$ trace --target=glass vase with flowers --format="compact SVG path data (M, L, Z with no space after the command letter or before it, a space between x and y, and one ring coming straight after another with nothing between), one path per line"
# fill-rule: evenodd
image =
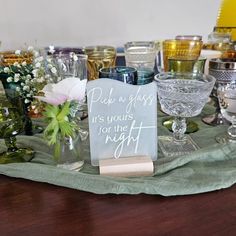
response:
M50 145L54 146L54 157L58 167L60 167L71 170L78 170L82 168L84 161L80 159L78 147L77 146L81 139L86 137L82 136L80 132L79 124L77 121L77 112L80 104L84 102L85 96L85 91L87 80L81 80L77 78L67 78L57 83L46 84L42 90L44 96L35 96L40 100L46 103L45 109L44 116L48 125L47 126L44 131L44 137L48 143Z

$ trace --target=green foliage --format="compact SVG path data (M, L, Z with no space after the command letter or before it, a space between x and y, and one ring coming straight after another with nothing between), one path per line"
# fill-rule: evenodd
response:
M54 145L54 155L56 159L58 159L60 155L60 142L66 137L71 137L75 136L76 131L78 128L76 124L74 122L70 114L71 106L71 102L68 101L64 103L64 104L56 106L48 104L45 109L44 115L48 124L44 132L44 136L46 140L47 140L49 145Z

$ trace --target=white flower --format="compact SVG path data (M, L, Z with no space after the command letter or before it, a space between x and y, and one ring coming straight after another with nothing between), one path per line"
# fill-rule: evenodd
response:
M43 56L38 56L40 57L36 57L34 61L36 62L34 63L41 62L44 60Z
M49 53L54 54L55 50L53 45L50 45L49 48Z
M75 53L73 56L73 60L76 61L78 60L78 57Z
M14 76L14 78L20 78L20 74L19 73L15 73Z
M14 79L14 82L18 82L19 80L18 76L17 78L16 76Z
M32 74L35 76L33 77L37 77L38 69L34 69L32 72Z
M13 78L12 77L8 77L7 79L7 83L8 81L9 83L13 81Z
M30 103L30 100L26 98L24 101L26 103Z
M47 67L50 69L53 67L52 64L48 64Z
M19 66L19 63L18 62L14 62L14 64L13 65L17 67Z
M41 78L37 78L37 82L40 83L44 82L45 81L44 77L39 77Z
M33 50L34 57L38 57L39 56L39 52L35 50Z
M4 67L4 72L7 73L10 71L9 67Z
M22 66L26 66L27 64L26 60L25 62L24 60L22 63Z
M57 73L57 69L54 67L53 67L50 69L53 74L56 74Z
M36 68L40 68L41 67L41 63L39 62L38 61L35 65Z
M37 98L45 102L53 105L57 105L62 104L67 101L81 101L84 99L87 80L80 80L76 78L67 78L55 84L48 84L44 87L42 91L43 91L45 95L44 97L40 96L34 96Z
M28 49L28 51L32 52L34 49L32 46L29 46Z
M25 91L29 91L30 89L30 87L26 85L24 86L23 87L24 92Z
M26 78L30 80L32 78L30 74L26 75Z
M19 92L21 91L21 88L20 87L16 87L16 91Z
M21 50L16 50L15 53L16 55L20 55L21 54Z

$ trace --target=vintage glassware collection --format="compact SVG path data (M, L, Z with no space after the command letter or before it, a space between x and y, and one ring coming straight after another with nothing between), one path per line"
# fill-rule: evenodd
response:
M158 49L155 41L136 41L124 43L124 54L126 65L116 65L116 48L112 46L89 46L82 48L56 47L43 49L42 56L46 73L51 74L52 82L56 83L67 78L75 78L89 81L101 78L113 79L126 83L141 86L154 81L153 86L157 86L158 101L162 112L173 117L167 119L168 123L165 127L174 132L172 136L159 136L158 144L164 156L179 156L197 150L198 146L190 136L185 135L186 129L189 133L199 130L197 126L191 125L191 120L186 123L186 118L199 115L210 97L215 102L216 113L209 117L204 117L203 121L210 125L232 124L226 134L216 137L216 142L236 142L236 63L235 52L232 48L230 34L222 34L213 32L209 35L208 42L204 44L200 35L177 35L175 39L168 39L163 41ZM6 140L7 151L0 153L0 163L5 163L32 160L34 151L28 148L16 148L15 143L16 135L22 133L23 125L26 120L21 110L9 100L9 89L16 92L16 88L8 81L3 69L16 63L25 63L30 64L34 61L32 54L17 54L13 52L1 52L0 59L2 71L0 75L3 86L1 93L7 96L1 96L1 117L0 122L1 130L0 137ZM82 168L84 162L81 158L81 143L88 138L88 131L80 129L76 133L76 137L68 136L63 140L59 140L61 144L61 157L57 163L58 166L72 170L78 170ZM76 108L74 112L74 121L79 128L81 120L87 117L86 97ZM211 56L211 51L216 51ZM26 157L21 156L27 153ZM2 93L3 89L7 93Z

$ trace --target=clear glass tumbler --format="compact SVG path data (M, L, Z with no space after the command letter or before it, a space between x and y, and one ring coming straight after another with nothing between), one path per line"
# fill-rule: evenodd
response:
M149 68L153 70L155 65L156 51L156 43L153 41L135 41L131 42L127 42L124 46L126 65L127 66L133 67L137 69L142 68Z

